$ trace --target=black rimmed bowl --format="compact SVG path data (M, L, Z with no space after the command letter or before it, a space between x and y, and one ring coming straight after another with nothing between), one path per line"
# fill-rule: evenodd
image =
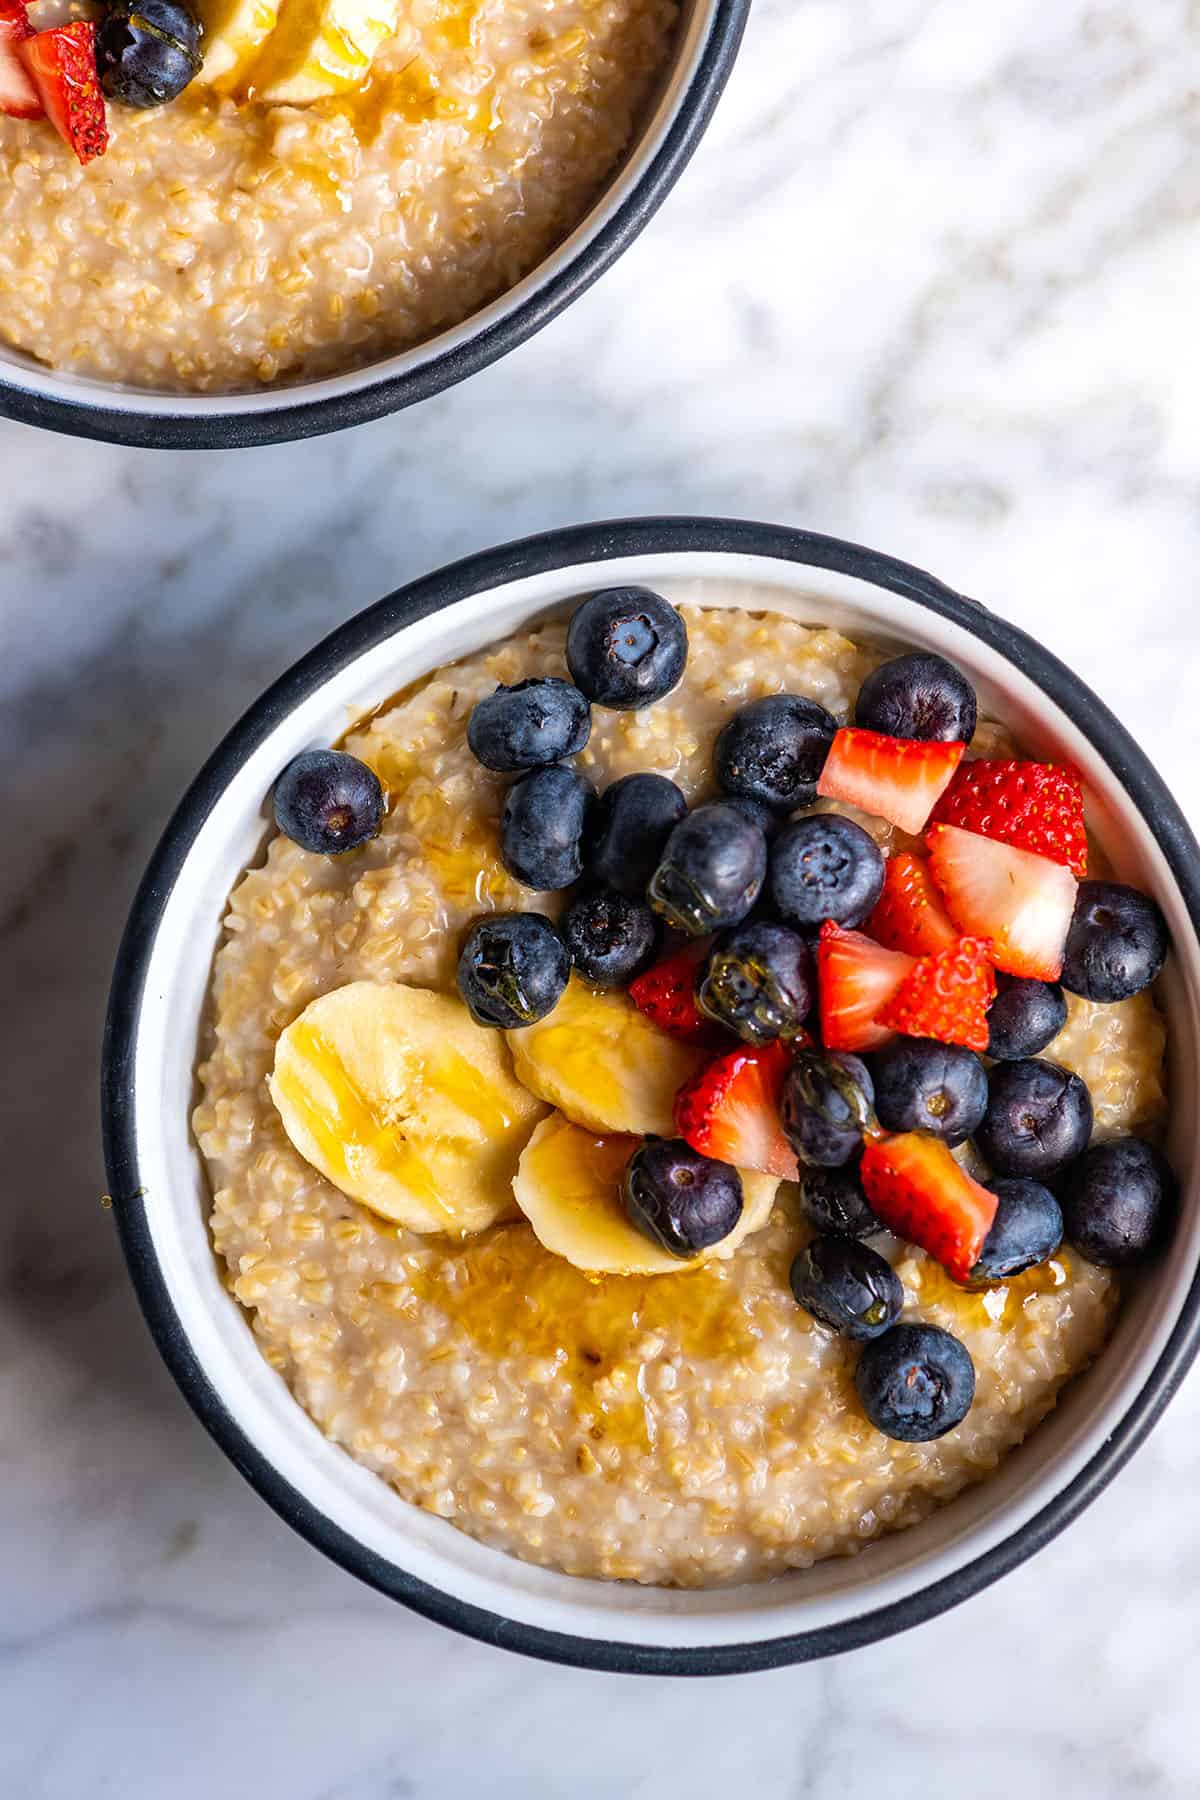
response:
M108 1175L130 1271L159 1349L203 1424L260 1493L301 1534L354 1574L432 1618L493 1644L588 1667L655 1673L735 1673L839 1652L915 1624L966 1598L1043 1546L1096 1496L1142 1441L1189 1366L1200 1340L1200 1162L1189 1108L1200 1067L1200 850L1167 788L1129 735L1073 673L1025 634L917 570L859 547L778 526L706 519L649 519L586 526L540 536L473 557L399 591L343 626L266 692L214 753L172 819L137 896L116 967L104 1054L103 1113ZM883 644L935 648L959 663L1028 751L1074 762L1086 781L1091 825L1119 875L1157 896L1175 944L1163 983L1174 1103L1170 1151L1182 1181L1182 1214L1169 1253L1130 1286L1111 1343L1029 1439L990 1477L917 1526L874 1542L859 1554L761 1584L686 1593L574 1578L520 1563L408 1504L321 1434L260 1354L244 1316L221 1284L207 1231L205 1173L188 1127L199 1027L227 894L264 840L264 799L278 770L301 748L337 739L349 722L427 671L559 611L598 585L642 581L674 598L772 609Z
M150 448L236 448L278 443L344 428L401 410L476 373L529 338L590 286L631 244L662 203L698 145L734 64L751 0L685 0L670 59L650 109L620 165L595 204L568 237L513 288L457 326L409 350L336 377L245 393L187 396L141 389L51 370L0 342L0 416L86 438Z

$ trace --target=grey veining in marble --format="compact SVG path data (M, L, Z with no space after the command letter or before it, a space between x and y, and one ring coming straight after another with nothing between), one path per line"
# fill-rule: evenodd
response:
M617 269L540 337L460 390L348 436L251 454L167 455L109 449L0 425L0 707L3 1204L0 1243L0 1794L13 1800L250 1800L682 1799L742 1793L778 1800L971 1794L972 1800L1190 1800L1200 1789L1200 1376L1187 1386L1145 1449L1077 1526L1030 1566L922 1632L822 1666L706 1685L634 1680L539 1667L459 1640L368 1593L305 1547L241 1483L179 1401L135 1312L101 1196L95 1098L99 1031L110 960L135 881L172 804L208 749L264 683L336 622L400 581L471 549L542 526L626 512L709 510L793 521L865 541L924 565L1035 631L1101 691L1200 817L1200 370L1196 323L1200 268L1200 17L1190 0L757 0L742 58L707 142L667 208Z

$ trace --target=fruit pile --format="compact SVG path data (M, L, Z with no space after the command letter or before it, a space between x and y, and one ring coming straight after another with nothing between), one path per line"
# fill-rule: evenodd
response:
M23 119L47 119L83 166L102 155L109 144L105 96L119 104L140 109L156 107L176 98L202 68L202 24L185 0L111 0L98 24L82 19L40 31L31 25L25 0L0 0L0 113Z
M729 1249L764 1221L777 1180L795 1181L814 1236L793 1262L795 1300L824 1326L864 1344L855 1377L864 1412L882 1432L912 1442L941 1436L965 1417L975 1386L967 1348L934 1325L900 1320L904 1294L890 1262L864 1240L886 1230L918 1246L968 1287L1003 1282L1055 1254L1064 1237L1095 1263L1128 1264L1159 1244L1173 1203L1173 1176L1156 1148L1133 1137L1091 1146L1092 1099L1078 1075L1042 1057L1068 1016L1064 989L1102 1004L1129 998L1156 980L1169 945L1158 906L1128 886L1088 878L1082 788L1075 773L1052 764L967 758L978 711L972 685L941 656L913 652L884 663L863 685L849 727L808 698L780 693L744 704L723 727L713 752L717 798L690 809L677 786L659 773L630 774L598 794L568 760L588 743L592 706L635 710L655 703L680 681L688 657L685 621L661 595L628 587L594 594L577 606L566 637L569 675L502 686L474 707L466 736L479 763L512 779L501 810L500 852L508 872L534 892L567 894L558 925L539 911L487 914L469 929L458 962L458 990L475 1026L507 1031L519 1086L558 1109L531 1137L514 1192L544 1243L589 1270L665 1271ZM282 774L274 798L279 827L307 850L341 854L377 831L385 800L373 772L344 752L315 751ZM853 807L904 834L889 857L862 823L821 803ZM617 1172L589 1132L624 1134ZM459 1033L460 1060L486 1060ZM601 1203L616 1183L620 1207Z

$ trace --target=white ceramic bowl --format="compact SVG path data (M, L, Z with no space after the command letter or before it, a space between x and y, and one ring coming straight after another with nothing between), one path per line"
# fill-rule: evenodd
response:
M1084 1507L1142 1440L1195 1353L1200 1325L1200 1179L1189 1105L1200 1064L1200 851L1171 797L1133 741L1079 680L1031 639L917 571L856 547L782 528L718 520L649 520L590 526L528 540L466 561L394 594L341 628L270 689L217 750L173 817L137 898L116 970L105 1051L104 1118L110 1182L133 1277L159 1347L196 1412L248 1479L300 1532L354 1573L432 1617L494 1643L582 1665L653 1672L732 1672L840 1651L919 1621L965 1597L1041 1546ZM583 1580L524 1565L405 1502L322 1435L261 1356L243 1314L221 1285L207 1231L205 1176L188 1126L199 1023L227 894L264 840L267 795L277 771L301 749L335 740L353 719L423 673L561 609L598 585L641 581L676 599L752 600L805 621L825 622L886 645L930 647L949 656L975 681L984 708L1006 720L1028 752L1073 761L1087 782L1090 820L1120 876L1156 895L1175 944L1165 981L1174 1105L1171 1157L1182 1178L1182 1212L1169 1254L1133 1284L1110 1346L995 1475L912 1529L878 1540L859 1555L759 1585L685 1593Z
M51 370L0 342L0 415L79 436L148 447L229 448L274 443L335 430L402 409L475 373L531 336L583 291L628 247L664 200L700 141L734 63L749 9L749 0L684 0L672 55L651 111L602 195L568 238L511 290L455 327L404 353L368 363L346 375L248 393L188 396L138 389Z

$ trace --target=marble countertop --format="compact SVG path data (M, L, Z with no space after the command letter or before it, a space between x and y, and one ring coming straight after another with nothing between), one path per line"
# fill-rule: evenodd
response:
M1187 1385L1145 1448L1081 1522L1031 1565L920 1632L824 1665L708 1684L605 1677L543 1667L463 1641L374 1596L313 1553L259 1502L196 1425L156 1358L132 1300L102 1194L96 1113L98 1042L110 960L135 881L171 806L204 754L260 687L332 625L399 582L469 550L551 524L631 512L712 511L792 521L866 542L923 565L1038 633L1122 714L1193 815L1200 818L1200 431L1197 15L1194 0L1003 0L987 9L937 0L756 0L745 50L713 129L675 196L619 267L540 337L460 390L349 435L257 453L126 452L0 425L0 768L5 836L0 902L5 978L0 1126L8 1180L0 1227L0 1793L12 1800L231 1800L270 1793L291 1800L528 1800L528 1796L676 1800L741 1791L772 1800L971 1794L974 1800L1195 1796L1200 1760L1191 1696L1200 1680L1192 1580L1200 1578L1200 1376Z

